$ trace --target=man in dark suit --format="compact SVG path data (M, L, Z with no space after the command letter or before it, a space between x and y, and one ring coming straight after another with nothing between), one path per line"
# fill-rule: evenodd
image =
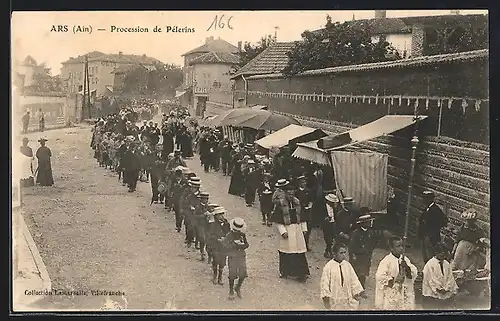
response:
M441 242L441 228L445 227L448 221L446 216L440 208L440 207L435 204L435 194L431 191L424 191L423 194L426 208L420 217L419 222L418 235L421 242L423 259L425 263L434 256L434 249L436 245Z

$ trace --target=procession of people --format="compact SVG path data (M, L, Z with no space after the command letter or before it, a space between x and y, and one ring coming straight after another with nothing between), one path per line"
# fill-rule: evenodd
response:
M243 281L248 277L246 262L246 250L249 246L245 221L240 218L229 219L223 204L213 204L198 175L187 167L186 159L193 158L196 152L205 173L217 172L230 177L228 193L240 197L247 207L259 206L263 226L276 228L279 241L277 251L279 265L275 268L279 277L306 283L310 275L307 254L311 249L309 238L312 229L318 228L322 230L325 246L324 257L328 260L322 272L320 288L321 299L328 310L357 310L360 301L367 298L365 288L372 264L377 264L375 279L375 308L385 310L413 310L416 306L415 283L421 273L406 254L402 238L396 235L384 238L374 227L375 218L368 207L359 207L354 199L328 184L328 171L318 164L286 160L291 155L285 149L273 157L259 154L252 143L232 142L222 130L200 126L185 109L177 108L163 115L162 123L145 122L139 127L131 118L133 110L124 107L120 112L100 119L94 127L91 144L98 164L116 173L120 182L128 187L128 192L135 192L138 181L151 183L151 204L163 204L165 210L172 212L176 231L185 233L185 245L199 250L199 259L209 263L212 269L212 283L222 285L224 267L228 265L229 299L241 298ZM450 307L452 299L459 292L452 267L458 265L465 270L474 264L475 269L486 264L478 258L473 264L465 251L478 253L487 240L474 224L475 213L468 211L464 217L467 221L451 258L438 232L447 222L446 217L434 202L434 193L426 190L422 196L428 200L428 206L421 217L419 237L422 241L424 265L422 287L425 308ZM379 262L372 262L373 252L383 239L390 252ZM436 267L441 267L442 275L436 275Z

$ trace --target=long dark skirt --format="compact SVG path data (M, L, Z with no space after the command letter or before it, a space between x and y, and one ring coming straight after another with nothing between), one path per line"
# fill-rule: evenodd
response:
M39 161L39 165L36 180L36 182L42 186L52 186L54 183L53 177L50 160L48 161L42 161L44 162Z
M304 278L310 275L309 269L305 253L284 253L279 251L279 270L282 277Z
M228 193L232 195L239 196L244 192L244 183L243 176L240 170L236 169L235 169L234 173L231 178L229 189Z

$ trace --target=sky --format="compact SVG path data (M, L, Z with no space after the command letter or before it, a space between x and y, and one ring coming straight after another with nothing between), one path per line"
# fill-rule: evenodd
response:
M326 14L330 15L333 21L343 21L355 19L374 18L374 10L352 11L335 11L170 11L113 11L31 12L12 12L12 60L22 60L29 54L39 63L44 63L51 68L53 75L60 74L61 62L91 51L99 51L105 53L144 54L158 59L165 63L183 64L182 54L204 44L206 37L221 38L237 46L238 41L257 43L263 35L275 33L275 27L279 28L277 32L278 41L291 41L300 40L302 31L322 28L326 21ZM450 14L450 10L387 10L387 17L425 16ZM149 33L110 33L111 26L126 28L143 27L149 28ZM164 33L166 26L173 26L194 28L194 33ZM92 33L72 33L72 27L77 26L92 26ZM226 27L208 30L216 16L221 17ZM68 25L70 29L67 33L50 31L53 25ZM460 10L460 14L487 14L487 10ZM163 29L161 33L151 32L156 25ZM228 28L228 17L232 17L229 24L233 29ZM106 31L97 31L98 28L106 28Z

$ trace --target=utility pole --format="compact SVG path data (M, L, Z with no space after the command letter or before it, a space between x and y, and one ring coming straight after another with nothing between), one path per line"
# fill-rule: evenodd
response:
M91 113L91 109L90 94L91 96L90 83L89 67L88 62L88 54L86 57L86 74L87 90L87 94L86 99L87 97L87 103L88 115L89 119L92 118Z
M277 33L279 29L279 27L277 26L274 27L275 31L274 38L274 42L277 43Z

